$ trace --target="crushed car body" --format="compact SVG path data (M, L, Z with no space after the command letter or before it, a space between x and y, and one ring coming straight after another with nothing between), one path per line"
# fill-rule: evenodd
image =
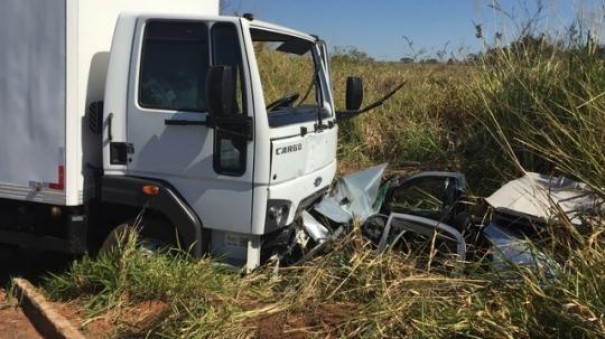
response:
M528 172L524 177L508 182L486 199L490 206L499 211L527 217L542 222L548 222L555 218L559 218L564 215L571 223L578 226L583 223L583 218L603 211L604 201L597 196L586 184L562 176L552 177L538 173Z
M563 216L574 225L581 225L585 216L603 212L604 202L584 184L564 177L551 177L536 173L528 173L523 177L508 182L485 199L491 218L478 218L472 215L471 204L465 195L468 189L465 175L459 172L427 171L404 177L383 178L388 164L382 164L365 170L347 175L337 180L331 190L301 214L301 232L304 236L298 236L297 245L308 246L298 258L289 262L299 264L326 250L334 239L352 230L355 224L360 225L363 235L376 245L376 250L380 253L401 249L414 250L414 246L425 246L430 243L433 251L440 251L452 256L460 263L474 260L468 249L479 247L490 253L491 267L496 270L505 270L513 265L541 271L554 278L559 267L556 261L544 253L531 238L537 228L543 228L550 222Z

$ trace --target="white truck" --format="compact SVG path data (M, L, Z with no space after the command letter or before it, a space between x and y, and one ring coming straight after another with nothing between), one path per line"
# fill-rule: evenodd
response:
M336 173L337 124L325 43L315 36L260 21L248 15L241 17L219 17L219 0L7 0L0 13L0 243L74 253L94 252L121 224L127 224L144 209L141 236L163 244L179 245L196 257L211 253L253 269L284 239L292 238L288 230L305 208L327 190ZM285 72L306 71L309 84L305 91L291 92L287 85L280 86L270 83L275 69L263 73L258 61L269 50L288 65ZM360 79L351 77L347 83L347 112L358 110L364 93ZM280 95L272 99L267 95L269 86Z

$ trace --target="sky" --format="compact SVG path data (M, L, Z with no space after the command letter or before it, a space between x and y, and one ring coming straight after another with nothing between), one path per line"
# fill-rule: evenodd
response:
M354 47L379 60L398 60L404 57L428 58L437 56L439 52L445 50L445 57L463 57L472 52L481 50L482 42L475 37L475 24L481 24L486 37L492 39L496 32L502 33L506 36L513 36L518 29L517 24L535 13L537 0L461 0L279 0L226 0L226 14L253 13L258 19L279 24L312 34L317 34L332 47L347 48ZM551 31L559 31L579 16L583 22L603 21L602 17L594 13L600 13L605 0L543 0L544 8L538 22ZM495 2L504 11L494 11L491 7ZM504 12L516 19L511 21Z

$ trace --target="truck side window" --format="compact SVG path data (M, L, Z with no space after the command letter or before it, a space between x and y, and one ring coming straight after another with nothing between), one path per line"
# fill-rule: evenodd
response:
M231 66L234 72L236 87L236 93L234 105L234 114L241 115L242 120L246 118L245 95L242 64L242 55L239 37L237 33L236 26L230 23L217 23L212 26L211 33L212 33L213 65L220 65ZM217 173L228 175L237 176L241 175L245 172L246 166L246 156L247 140L244 135L246 134L245 127L240 121L235 120L232 124L222 126L232 133L219 129L215 131L214 168Z
M141 59L141 67L139 83L139 103L141 107L157 109L206 112L206 104L204 99L206 74L209 64L208 30L205 24L197 22L173 22L165 20L149 21L146 26Z

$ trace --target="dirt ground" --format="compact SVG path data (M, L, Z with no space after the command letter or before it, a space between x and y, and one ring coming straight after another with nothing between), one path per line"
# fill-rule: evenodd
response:
M0 292L0 338L7 339L32 339L43 338L30 323L27 318L20 309L16 307L14 300L8 300L5 290L1 289Z
M15 300L8 297L5 290L0 290L0 339L34 339L43 338L29 321L25 314L17 306ZM77 302L65 303L58 303L51 303L56 311L62 315L71 322L74 326L79 327L83 324L83 320L82 307ZM98 319L88 323L83 333L87 338L94 339L109 338L113 325L104 319Z
M256 337L265 339L275 339L290 338L299 339L319 337L326 338L340 338L347 334L339 332L336 328L341 328L348 322L348 318L356 312L358 308L357 305L350 303L334 303L319 306L305 311L291 312L282 312L267 316L262 316L257 319L257 326Z
M52 302L53 307L76 327L80 329L85 336L90 339L99 339L110 338L116 335L117 324L119 323L120 331L120 337L135 338L143 338L147 336L147 331L168 309L169 305L160 301L151 301L143 302L131 308L125 309L120 312L109 312L87 320L84 311L84 306L80 301L76 300L68 303Z
M41 337L20 309L16 305L16 301L7 298L7 291L10 287L10 279L13 277L23 277L34 282L39 282L42 277L48 272L59 272L67 267L72 258L68 256L56 254L51 254L44 252L17 250L6 247L0 247L0 339L14 339L18 338L29 339L43 338Z
M27 279L35 285L41 282L48 273L60 273L68 268L74 257L55 253L27 250L21 250L0 246L0 339L13 339L17 338L30 339L42 338L23 313L16 305L16 301L7 299L7 292L10 288L10 282L12 277L22 277ZM76 300L76 301L66 303L52 302L54 309L71 322L75 327L80 329L87 338L109 338L115 329L116 320L119 316L121 326L126 326L126 331L135 337L145 336L144 330L154 323L168 308L167 304L157 301L144 302L119 314L106 315L87 320L82 303Z

